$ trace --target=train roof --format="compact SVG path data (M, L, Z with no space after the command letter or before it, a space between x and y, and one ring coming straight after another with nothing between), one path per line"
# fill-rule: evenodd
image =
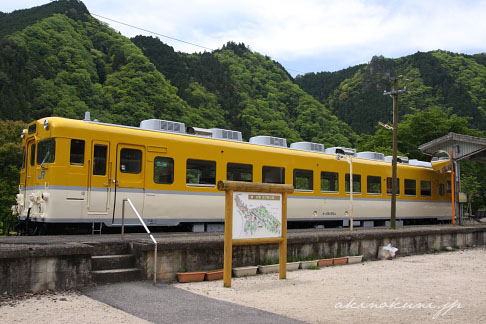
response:
M392 158L391 156L385 156L381 153L375 152L358 152L354 149L342 147L333 147L325 149L323 143L303 142L292 143L288 148L286 139L270 136L257 136L250 138L249 143L242 140L241 132L216 128L208 129L193 127L188 127L189 132L187 132L184 123L155 119L145 120L141 122L141 127L130 126L100 122L96 120L92 121L88 117L83 120L78 120L59 117L49 117L38 120L29 124L28 130L24 130L24 134L29 133L32 125L36 124L40 127L46 123L53 129L70 128L79 128L89 130L97 129L111 132L130 131L134 135L145 136L150 133L153 137L162 135L167 138L175 140L195 140L205 144L214 144L231 147L251 147L257 150L271 151L277 153L294 153L294 154L324 157L335 159L339 156L351 156L362 163L390 165ZM406 157L398 157L398 164L401 166L408 166L432 169L431 163L417 160L410 160Z

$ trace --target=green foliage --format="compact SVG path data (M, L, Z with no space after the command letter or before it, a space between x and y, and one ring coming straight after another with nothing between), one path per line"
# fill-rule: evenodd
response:
M20 167L21 167L22 155L21 140L20 135L22 131L26 126L23 122L4 121L0 121L0 234L5 234L9 225L14 226L11 206L15 204L15 197L18 192L18 186Z

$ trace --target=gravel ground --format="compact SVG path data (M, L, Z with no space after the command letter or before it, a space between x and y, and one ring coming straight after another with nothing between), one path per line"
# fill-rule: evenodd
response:
M255 308L311 323L467 323L486 323L486 248L471 250L405 257L389 261L380 261L311 270L288 272L286 280L278 280L278 274L259 275L247 278L233 278L231 288L223 288L223 281L182 284L175 284L173 288L179 288L204 296ZM75 292L61 294L27 295L20 299L12 299L6 296L0 297L0 323L72 323L150 323L141 319Z
M318 270L301 270L287 273L287 280L278 280L278 274L261 275L245 278L233 278L231 288L224 288L222 282L206 282L175 285L183 289L210 297L264 310L311 323L430 323L486 323L486 249L471 250L405 257L387 261L380 261L325 268Z

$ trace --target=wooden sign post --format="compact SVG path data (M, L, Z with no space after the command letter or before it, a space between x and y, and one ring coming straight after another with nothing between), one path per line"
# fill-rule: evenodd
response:
M293 185L283 184L275 184L233 181L218 181L218 190L226 192L225 197L225 219L224 242L224 273L223 275L224 287L231 287L232 265L232 249L233 245L243 245L279 243L279 279L286 279L287 243L287 195L294 191ZM236 214L240 222L234 223ZM232 229L237 228L236 234ZM237 210L234 210L234 204ZM282 203L278 206L279 201Z

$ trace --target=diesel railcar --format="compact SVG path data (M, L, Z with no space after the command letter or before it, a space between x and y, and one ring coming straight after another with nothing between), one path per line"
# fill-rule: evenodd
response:
M22 134L23 156L19 189L13 209L18 215L20 223L29 223L31 229L40 230L98 226L115 227L120 225L123 199L129 198L148 225L173 227L186 225L194 229L216 230L224 221L224 193L217 190L217 182L224 179L240 181L294 184L295 192L289 196L288 207L289 227L305 225L314 226L349 226L349 163L337 158L344 148L324 148L322 144L304 142L294 143L288 148L285 139L267 136L255 136L248 142L242 141L240 132L218 129L206 129L190 128L191 134L187 132L184 123L159 120L142 121L140 128L101 123L96 121L49 117L32 122ZM437 222L451 220L451 193L448 175L434 172L427 162L409 160L398 164L397 219L399 223ZM391 162L380 153L351 151L353 167L354 226L383 226L390 219ZM126 225L140 225L133 211L126 209Z

